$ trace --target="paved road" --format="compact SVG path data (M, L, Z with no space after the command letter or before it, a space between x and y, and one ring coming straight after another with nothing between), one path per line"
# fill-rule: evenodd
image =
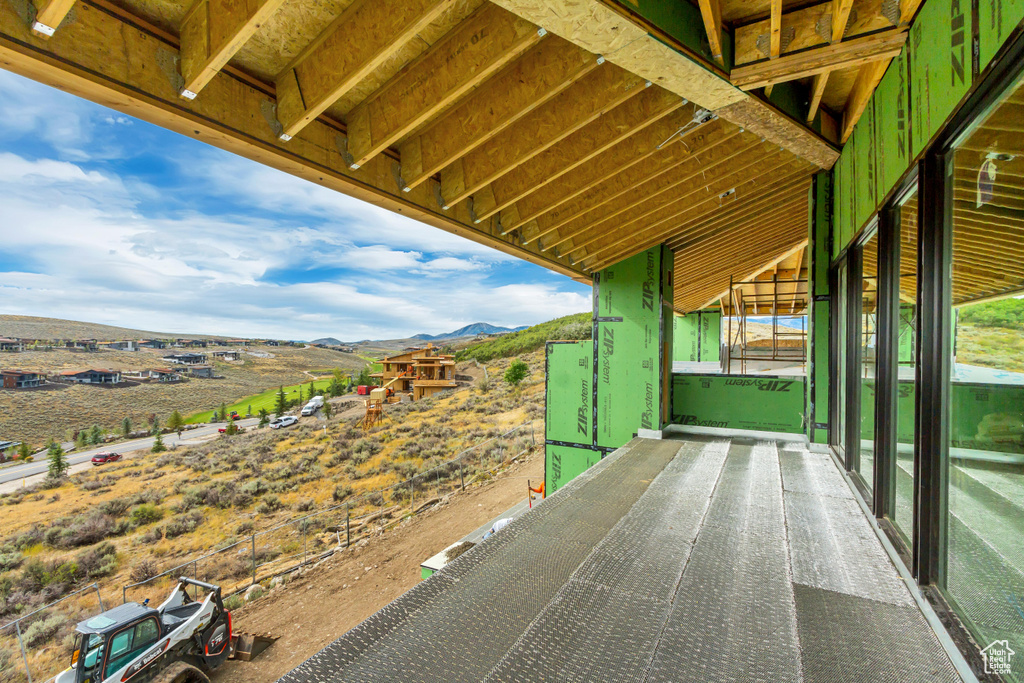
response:
M67 457L73 471L79 471L90 462L93 455L102 452L125 452L151 448L154 442L154 436L139 439L110 444L88 450L69 453ZM33 478L46 474L48 467L44 456L39 460L20 465L0 469L0 484L17 481L28 478ZM162 439L169 448L179 445L189 445L198 440L216 436L223 423L217 423L182 432L181 439L175 434L165 434ZM236 422L241 427L250 427L259 423L258 418L249 418Z

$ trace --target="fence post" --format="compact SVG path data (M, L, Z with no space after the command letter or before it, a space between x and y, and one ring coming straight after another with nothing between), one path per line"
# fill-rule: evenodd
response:
M256 553L255 538L255 532L251 538L251 548L252 570L252 585L256 585L256 577L257 571L256 560L255 551Z
M350 545L350 507L349 503L346 503L346 550Z
M106 612L102 599L98 583L94 583L93 585L97 593L97 597L101 612Z
M531 446L535 446L536 444L535 431L535 427L533 422L531 421L530 425L531 427Z
M123 604L127 602L126 598L126 594L127 586L123 586L122 590L122 594Z
M464 476L463 469L463 464L460 458L459 462L460 484L461 490L465 490Z
M415 474L410 480L410 512L414 513L415 509L414 505L415 483Z
M301 524L303 536L303 565L305 565L307 558L307 537L306 528L304 524L302 526Z
M15 623L18 641L27 675L28 683L32 683L32 679L25 649L20 629L20 621L16 621Z

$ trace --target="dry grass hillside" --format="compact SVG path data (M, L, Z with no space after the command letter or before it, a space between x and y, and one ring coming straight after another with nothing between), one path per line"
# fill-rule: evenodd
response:
M144 426L149 415L155 414L163 421L174 409L185 415L218 407L223 402L229 403L274 387L310 380L308 372L323 373L337 367L348 373L358 373L365 363L359 356L318 348L253 346L242 356L242 360L233 362L213 361L215 372L224 379L195 379L173 384L146 384L116 388L82 385L51 387L34 390L0 390L0 437L40 445L50 438L67 439L72 432L96 425L117 432L124 417L129 417L135 426ZM168 366L161 356L180 350L161 351L145 349L136 352L116 351L85 352L60 349L51 351L28 351L0 356L0 366L47 373L92 367L122 370L141 370Z
M77 339L114 340L152 338L175 338L210 339L212 335L196 335L146 331L94 323L41 317L14 315L0 315L0 336L29 339Z
M544 358L542 351L525 358L531 373L517 390L500 381L510 358L488 363L491 380L423 401L390 406L390 419L365 433L354 418L304 418L298 426L285 430L262 430L218 439L206 445L159 454L137 453L116 464L94 469L57 485L39 485L0 498L0 624L94 581L101 583L108 605L120 603L120 586L148 577L207 552L339 503L358 500L351 514L376 513L358 522L363 528L404 517L412 506L432 505L435 494L459 483L459 469L448 468L424 483L413 501L399 488L385 500L366 495L439 465L469 446L485 443L512 427L533 420L538 435L543 434ZM70 633L76 620L95 609L95 598L86 595L23 625L36 679L54 673L67 656ZM339 531L314 520L258 537L258 561L272 563L308 549L314 552L339 540ZM222 554L214 567L203 566L198 573L230 586L244 586L252 569L246 543L242 552ZM6 633L0 634L0 681L22 681L15 642ZM525 443L488 442L477 451L524 449ZM146 595L159 599L162 588Z

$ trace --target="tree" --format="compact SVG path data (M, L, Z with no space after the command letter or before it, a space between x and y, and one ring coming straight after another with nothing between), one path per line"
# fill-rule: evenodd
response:
M30 445L26 442L22 442L18 450L18 458L22 460L27 460L31 459L32 455L32 450Z
M63 449L56 441L51 441L48 448L47 458L48 460L48 476L55 480L60 479L66 475L70 467L70 465Z
M252 415L252 408L251 404L248 404L247 407L246 417L251 417Z
M89 443L96 445L102 443L103 439L103 434L102 430L98 424L94 424L89 433L88 438Z
M517 359L512 362L504 375L504 380L511 386L516 387L529 375L529 366L524 362Z
M233 421L228 424L225 430L225 434L228 436L233 436L239 432L238 424Z
M153 445L150 452L156 453L165 452L167 448L163 442L161 433L157 432Z
M329 420L331 417L333 408L329 401L325 403L322 409L325 419Z
M126 417L122 420L121 428L122 436L125 438L129 438L131 434L132 430L132 424L130 418Z
M228 417L228 413L227 410L226 405L223 401L219 409L220 421L227 421Z
M75 445L77 449L84 449L88 445L88 441L87 434L86 430L79 430L75 438Z
M258 427L263 427L269 424L269 418L268 411L264 408L259 408L259 420Z
M281 417L286 412L288 403L287 398L282 386L281 386L276 396L275 407L275 411L276 417Z
M356 385L371 385L373 378L371 377L370 366L366 364L362 369L356 381Z
M152 427L152 434L159 435L160 430L159 420L154 414L151 421Z
M178 410L174 410L168 419L167 426L178 433L179 439L180 438L184 425L184 419Z

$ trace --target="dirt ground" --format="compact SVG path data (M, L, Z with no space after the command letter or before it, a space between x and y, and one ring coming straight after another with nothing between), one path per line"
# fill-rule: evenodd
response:
M526 459L511 466L495 479L452 496L450 500L348 551L333 556L320 565L270 591L268 595L233 612L235 630L273 634L280 638L254 662L228 662L215 673L215 683L240 683L274 681L420 582L420 563L524 499L527 479L538 483L543 477L543 450L538 448Z

